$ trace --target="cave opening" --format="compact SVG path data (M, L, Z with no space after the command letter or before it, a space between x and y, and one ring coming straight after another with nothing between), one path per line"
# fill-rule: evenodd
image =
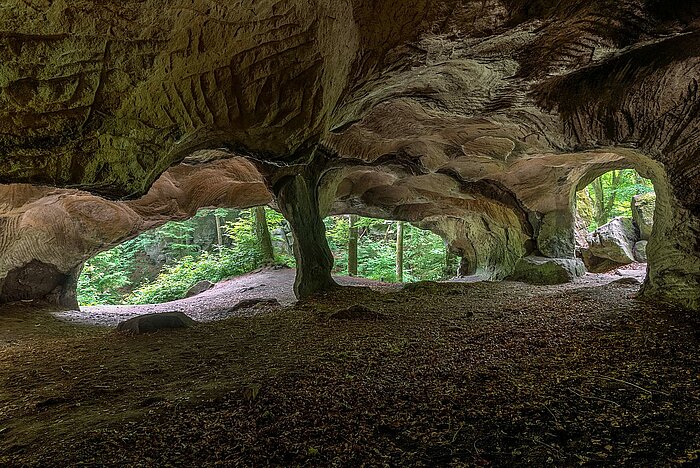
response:
M618 270L646 270L647 256L647 246L652 234L656 201L656 195L652 181L639 174L634 168L610 170L596 177L586 185L580 184L575 196L576 216L576 255L582 258L588 271L594 273L602 273Z
M97 254L84 262L77 284L78 303L83 308L92 306L157 304L183 299L203 292L219 282L251 273L262 267L295 268L294 237L289 224L279 212L268 207L261 206L248 209L201 209L188 220L168 222ZM326 237L334 259L333 275L355 277L385 283L449 280L457 274L459 258L439 235L406 222L350 215L331 215L324 219Z
M700 388L700 2L651 0L355 1L334 0L233 2L217 0L104 2L6 0L0 20L0 466L657 466L698 464Z

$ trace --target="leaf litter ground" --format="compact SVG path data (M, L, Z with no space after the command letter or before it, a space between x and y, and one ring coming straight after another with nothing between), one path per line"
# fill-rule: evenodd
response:
M629 284L588 284L542 287L508 283L420 283L406 290L345 288L290 307L262 308L252 315L201 324L191 329L136 336L122 335L105 328L63 323L47 312L20 306L4 311L0 320L0 465L30 465L125 464L137 466L266 465L301 466L570 466L599 464L643 466L697 464L700 453L700 373L698 316L633 300L637 287ZM337 311L361 304L344 315Z

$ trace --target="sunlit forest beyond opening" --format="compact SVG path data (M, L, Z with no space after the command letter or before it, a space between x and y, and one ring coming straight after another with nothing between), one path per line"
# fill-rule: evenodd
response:
M592 232L617 217L632 218L632 199L636 196L648 194L653 197L654 189L651 180L644 178L635 169L625 169L610 171L597 178L584 188L577 192L576 202L578 215L585 223L587 229Z
M249 209L204 209L188 220L168 223L96 255L84 265L78 284L78 300L81 305L140 304L160 303L183 298L191 287L202 281L216 282L250 272L262 266L295 266L292 229L280 213L268 208L258 207ZM356 276L387 282L405 282L448 279L455 275L459 258L449 252L442 238L431 232L403 222L344 215L326 217L325 222L328 242L334 257L334 274Z

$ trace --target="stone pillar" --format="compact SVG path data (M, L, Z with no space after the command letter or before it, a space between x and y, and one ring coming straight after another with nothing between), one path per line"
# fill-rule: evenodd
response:
M331 289L337 286L331 275L333 259L325 234L325 227L321 213L319 191L320 171L315 167L313 161L300 173L283 177L273 185L273 189L279 209L290 224L294 237L294 253L296 261L296 276L294 286L295 295L301 299L320 291Z
M640 292L640 297L647 300L670 303L692 310L700 311L700 216L684 207L675 197L667 181L658 176L654 181L657 198L654 223L647 249L648 267L646 280Z
M575 221L574 208L552 211L545 213L542 219L537 237L537 245L538 249L543 256L553 258L575 258Z
M34 259L28 264L10 271L5 278L0 279L0 304L24 300L32 300L45 303L63 308L78 309L77 297L77 283L82 267L81 265L67 272L63 272L53 265L47 264Z

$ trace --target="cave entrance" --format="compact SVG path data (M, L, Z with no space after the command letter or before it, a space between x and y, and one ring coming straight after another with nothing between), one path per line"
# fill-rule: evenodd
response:
M619 169L607 171L579 189L576 194L576 236L577 254L583 259L589 272L603 273L615 270L646 270L647 257L646 248L651 236L656 200L656 194L651 180L642 176L634 169Z
M294 267L294 240L290 226L280 213L264 206L248 209L203 209L186 221L172 221L143 233L93 257L84 264L78 283L78 302L82 306L157 304L180 299L202 292L217 282L249 273L263 266ZM455 277L460 261L439 235L406 222L363 217L355 215L325 217L326 236L334 258L333 275L358 277L383 282L406 282L449 279Z
M356 276L378 281L388 282L438 281L453 278L457 273L459 259L449 248L443 238L429 230L420 228L408 222L362 217L355 215L325 217L326 236L334 258L333 274Z
M192 217L183 221L171 221L94 256L85 263L78 281L78 301L81 306L130 304L154 304L180 299L195 292L192 287L215 282L251 271L267 263L283 264L292 262L283 248L274 249L277 254L271 257L273 249L272 244L283 244L287 242L288 227L280 214L266 207L257 207L249 209L201 209Z

